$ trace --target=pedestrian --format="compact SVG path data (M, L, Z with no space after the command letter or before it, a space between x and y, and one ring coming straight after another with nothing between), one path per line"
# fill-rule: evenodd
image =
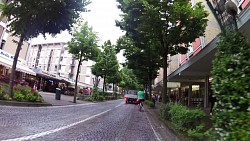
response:
M155 95L152 95L152 101L154 105L155 108L156 96Z

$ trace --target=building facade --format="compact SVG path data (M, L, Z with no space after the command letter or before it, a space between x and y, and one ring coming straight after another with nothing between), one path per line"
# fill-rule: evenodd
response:
M1 16L0 19L0 75L2 75L4 77L9 77L10 75L11 70L13 62L14 55L16 51L17 45L17 44L13 42L13 40L18 42L20 37L12 36L7 26L7 18ZM23 80L26 76L26 74L36 75L35 72L34 72L27 67L26 61L25 61L27 56L29 45L28 41L24 41L22 47L22 48L20 51L16 68L16 72L15 79L18 79ZM0 3L6 3L10 1L11 0L0 0ZM0 13L1 15L1 11L0 9Z
M168 71L168 82L180 82L180 88L176 89L171 88L171 91L167 93L169 94L172 92L178 93L179 98L181 102L187 105L199 104L204 107L208 107L209 103L209 98L211 94L210 87L211 75L212 61L214 57L216 50L216 45L219 40L220 27L215 17L209 7L207 2L203 0L192 0L193 4L200 1L205 5L206 10L210 13L208 17L208 25L205 32L205 36L202 36L196 39L191 45L187 54L178 55L178 59L171 56ZM249 0L244 0L236 1L232 1L237 5L238 11L236 20L239 31L244 33L250 39L250 7ZM219 11L218 19L220 20L224 28L232 28L229 26L233 26L233 17L226 12L225 6L226 0L211 0L212 5L215 10ZM174 64L172 64L172 60L176 60ZM177 64L177 69L175 68Z
M31 44L27 61L30 68L40 68L44 72L55 76L56 77L58 76L69 80L70 81L74 82L76 77L77 69L79 62L75 59L74 55L70 54L68 50L67 43L63 42L50 42L52 43L32 44ZM91 72L91 67L93 63L93 61L83 61L80 68L80 72L78 78L78 82L86 87L92 87L93 83L93 79L94 77Z

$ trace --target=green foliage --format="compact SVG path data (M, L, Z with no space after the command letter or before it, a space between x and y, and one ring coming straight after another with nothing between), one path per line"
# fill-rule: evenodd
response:
M93 101L92 97L90 96L86 96L84 99L84 100L89 101Z
M1 12L3 16L7 17L8 21L8 27L9 31L12 35L16 37L20 37L18 42L14 41L14 42L18 43L17 46L15 55L13 59L13 64L11 72L10 80L9 95L13 97L14 78L15 70L21 48L23 41L28 40L31 38L36 37L40 34L42 34L45 36L46 33L51 34L54 36L64 30L71 31L73 25L80 16L80 13L86 11L85 6L89 4L89 0L52 0L54 1L46 0L13 0L8 2L0 4Z
M78 58L79 63L77 67L76 80L75 90L76 88L77 90L77 84L80 68L82 61L86 61L91 60L95 61L97 58L99 52L100 52L98 47L97 46L97 36L95 32L94 32L91 27L90 29L87 22L85 22L85 23L81 25L79 22L74 31L73 36L71 40L68 44L69 49L69 53L73 54L74 55L77 60ZM74 94L74 102L76 102L76 94Z
M27 94L25 98L27 101L34 102L39 98L33 94Z
M102 97L102 93L98 91L96 87L93 89L93 90L91 95L89 99L87 100L94 101L103 101L105 99L103 95Z
M69 53L74 54L76 58L77 59L82 61L93 60L95 61L98 55L99 51L98 47L97 46L98 36L97 38L97 33L96 33L89 27L87 22L86 22L83 24L78 23L75 30L74 29L73 37L69 43L68 44L69 49Z
M138 79L135 74L134 74L132 69L129 69L129 68L125 66L125 68L124 66L121 70L121 75L122 81L118 84L119 86L128 90L131 89L131 90L136 89L142 89L142 87L140 83L139 85Z
M170 102L165 104L164 104L160 107L159 111L160 109L160 114L162 118L166 120L170 120L171 118L171 116L169 112L172 107L174 104L175 103Z
M184 132L188 132L188 135L193 138L196 139L200 140L209 135L208 134L208 133L204 131L204 127L201 123L201 119L205 116L205 114L202 110L198 109L189 109L185 106L179 105L181 104L171 103L166 103L168 104L163 104L160 108L160 113L161 117L165 120L169 120L170 121L174 124L175 128L179 130Z
M10 33L13 33L13 35L18 35L25 34L24 39L28 40L30 38L38 36L41 32L44 36L46 32L47 33L55 35L55 34L59 33L63 30L70 30L74 23L80 15L80 12L86 11L85 6L89 4L89 0L56 0L52 1L44 0L35 0L37 1L29 0L15 0L5 4L1 4L2 14L7 17L9 21L13 21L9 25L10 29Z
M0 99L4 98L3 97L3 90L1 86L0 87Z
M246 37L239 33L234 33L221 36L220 41L217 46L217 51L213 62L212 73L213 80L212 81L212 87L213 93L216 98L218 102L216 103L213 118L215 134L214 138L217 140L229 141L234 140L246 141L250 139L250 103L249 87L250 77L250 44Z
M24 95L19 92L15 92L14 95L14 99L18 101L24 101L25 97Z
M180 130L185 131L189 128L191 127L195 127L197 124L205 114L202 110L197 109L191 110L184 106L178 104L174 104L171 108L169 112L171 116L171 120L174 124L176 128Z
M198 139L198 141L199 141L205 137L205 136L209 136L208 135L205 131L205 133L201 131L204 129L204 125L201 124L201 125L196 126L195 129L188 129L187 133L189 134L187 135L196 139Z
M154 107L155 107L154 103L152 101L146 100L145 99L145 104L148 105L153 108Z
M5 94L3 97L3 100L12 100L12 99L9 95Z
M200 36L203 35L207 25L207 19L208 13L204 10L204 6L199 2L192 6L190 0L176 0L172 1L166 0L135 0L137 1L131 0L117 0L119 3L118 8L123 12L121 21L116 21L117 26L119 26L122 30L126 31L126 37L133 40L128 43L129 47L127 52L129 57L133 60L133 58L144 58L147 54L152 56L148 56L149 60L148 63L150 63L145 71L152 71L147 73L149 77L146 82L151 82L155 75L155 71L157 68L158 59L162 59L159 63L163 68L166 72L168 64L167 60L168 54L173 55L180 53L185 54L188 50L188 44L193 41ZM133 61L130 65L135 66L139 66L136 64L142 64L143 59L141 60L137 60L138 62ZM166 81L164 81L164 89L163 93L167 93L167 86ZM167 96L163 95L163 102L166 103L166 97ZM137 52L138 54L129 55L129 53ZM164 80L168 80L166 75L164 75ZM136 47L140 50L134 49ZM145 53L139 53L145 51ZM157 54L153 54L153 52ZM148 64L144 65L144 67Z
M27 89L23 88L22 87L20 93L23 95L27 95L28 91Z

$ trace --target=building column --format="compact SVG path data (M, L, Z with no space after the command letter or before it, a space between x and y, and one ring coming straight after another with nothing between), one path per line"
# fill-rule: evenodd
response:
M191 100L192 92L192 84L189 84L188 95L188 106L192 105L191 104Z
M205 81L205 87L204 100L204 108L207 108L208 106L209 99L208 101L209 95L209 76L206 76Z
M182 99L181 98L181 88L178 88L178 103L181 103Z

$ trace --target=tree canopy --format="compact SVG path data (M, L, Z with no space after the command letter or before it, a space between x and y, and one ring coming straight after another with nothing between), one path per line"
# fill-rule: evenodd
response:
M75 88L74 99L74 103L76 102L77 86L77 84L79 73L80 68L82 61L95 60L97 59L98 55L98 53L100 53L99 49L97 45L98 38L95 32L89 27L87 22L86 22L83 24L76 27L75 30L73 34L73 38L71 40L68 44L69 49L69 53L73 54L78 61L78 65L76 77Z
M11 0L10 2L1 4L0 7L2 10L2 15L7 17L9 22L8 25L10 31L12 35L20 37L15 54L11 72L10 81L9 93L12 98L13 96L13 90L14 78L16 67L17 61L21 48L23 41L33 37L37 37L40 33L41 34L45 35L45 33L55 35L59 33L64 30L68 30L70 31L72 27L75 22L79 17L81 12L86 12L85 6L91 2L88 0L40 0Z
M119 64L117 59L114 44L113 46L110 40L106 41L105 41L103 46L102 47L103 50L98 57L98 58L95 65L92 66L92 73L98 77L98 76L102 76L100 77L104 78L103 88L103 92L104 91L106 83L106 80L108 80L108 83L118 83L119 79Z
M150 39L154 41L154 42L158 42L159 46L155 46L159 52L159 56L161 56L163 60L162 63L164 70L164 78L163 80L164 84L163 101L166 102L167 84L167 58L169 54L174 55L180 53L186 53L188 49L188 43L195 41L195 39L204 33L207 23L207 19L205 18L209 15L204 11L204 7L200 2L192 6L190 0L177 0L173 1L165 0L160 1L158 0L117 0L119 3L118 8L125 14L121 14L122 18L120 21L116 21L117 25L123 30L126 31L126 36L130 37L137 44L142 44L138 47L143 49L149 46L142 45Z

